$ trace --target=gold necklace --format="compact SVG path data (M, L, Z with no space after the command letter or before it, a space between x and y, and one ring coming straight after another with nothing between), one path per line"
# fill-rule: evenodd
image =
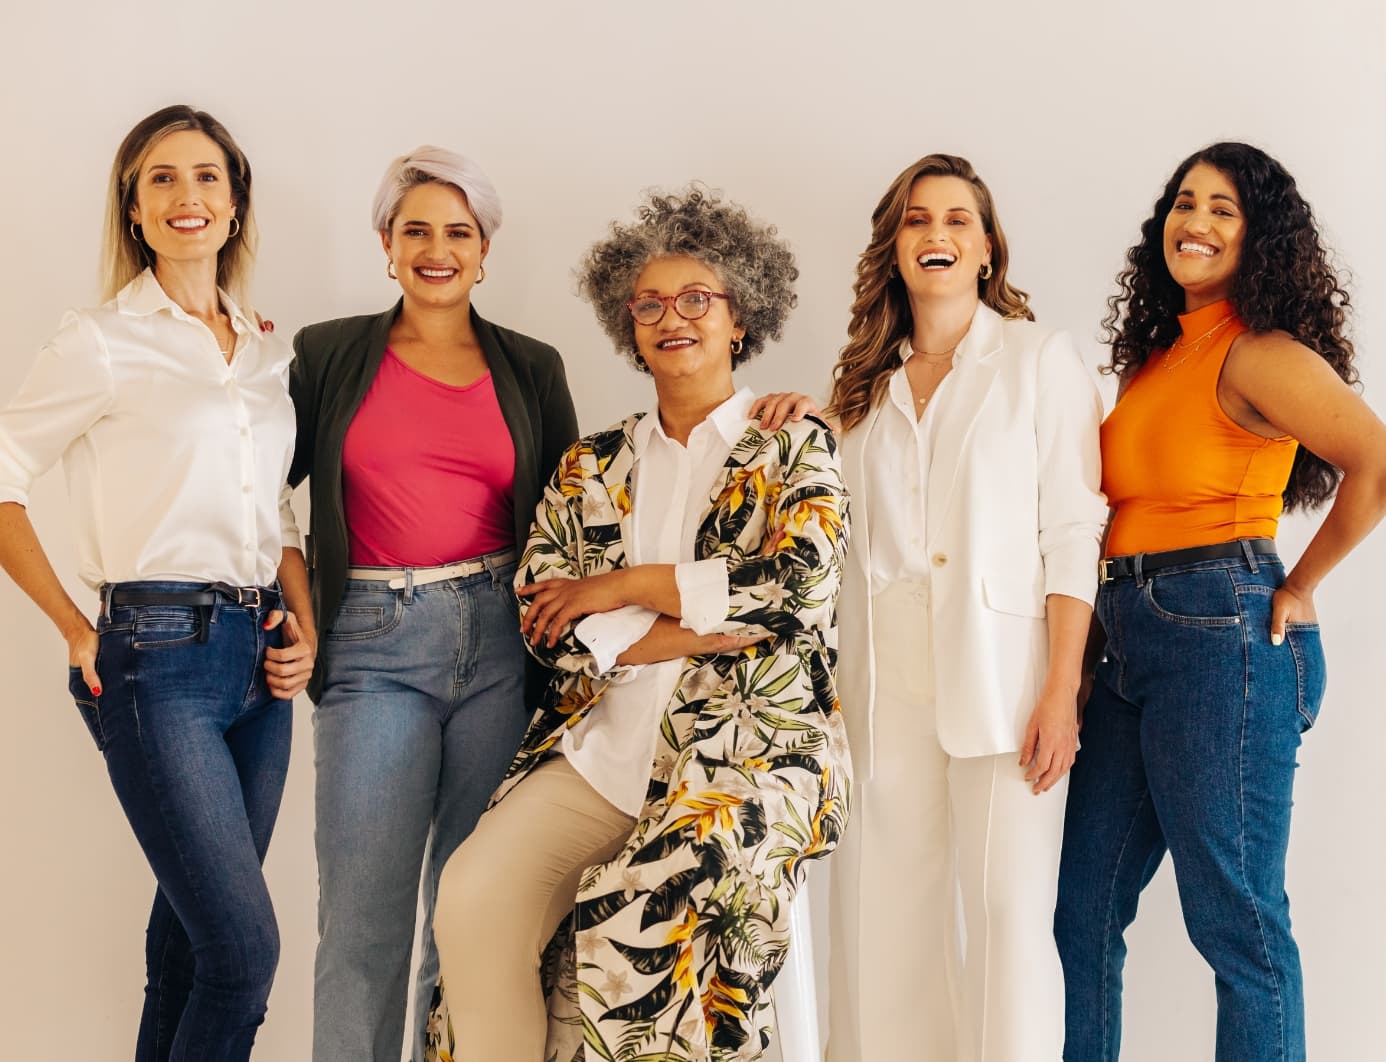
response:
M1190 343L1186 342L1182 334L1170 348L1165 357L1164 368L1166 372L1172 372L1184 363L1191 356L1199 351L1203 345L1226 325L1234 319L1235 312L1226 315L1195 340ZM1183 356L1177 361L1170 360L1176 350L1184 351Z
M941 352L933 352L918 350L910 341L909 345L912 355L924 358L941 358L950 356L954 354L957 348L957 344L945 351Z

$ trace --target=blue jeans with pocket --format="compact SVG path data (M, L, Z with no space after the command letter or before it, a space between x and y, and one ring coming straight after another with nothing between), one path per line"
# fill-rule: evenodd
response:
M146 988L135 1062L237 1062L248 1059L265 1010L279 955L279 934L261 867L280 804L290 753L291 705L270 695L263 668L266 648L281 646L282 632L262 629L271 606L268 598L261 608L219 603L204 610L180 606L115 607L100 619L97 665L103 693L94 697L77 668L69 668L69 689L105 761L115 792L158 882L146 936ZM121 584L124 588L154 591L194 590L203 584L143 582Z
M1317 624L1290 624L1282 645L1270 643L1271 596L1285 578L1277 556L1247 554L1242 557L1204 561L1103 584L1096 607L1109 644L1082 721L1081 745L1070 783L1055 928L1066 979L1067 1062L1118 1059L1125 929L1135 918L1140 894L1168 851L1172 858L1185 925L1193 944L1214 971L1217 1000L1217 1062L1301 1062L1305 1057L1302 979L1284 882L1297 748L1319 711L1325 685L1324 657Z
M489 563L484 572L410 588L392 589L383 581L348 579L340 607L323 635L319 657L326 681L314 717L316 777L316 843L319 873L319 939L315 969L313 1058L319 1062L398 1062L404 1037L410 963L422 876L424 926L409 1058L422 1059L424 1029L439 969L430 925L438 880L447 858L471 832L517 750L529 719L524 700L526 658L512 585L516 565Z

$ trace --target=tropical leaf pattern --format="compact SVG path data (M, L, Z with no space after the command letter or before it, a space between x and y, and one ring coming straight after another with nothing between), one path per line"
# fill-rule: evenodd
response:
M759 1059L771 1040L767 989L784 963L788 947L789 904L811 861L829 855L841 837L848 815L850 760L834 686L835 604L848 541L847 501L832 433L823 423L808 418L769 435L750 425L729 456L696 535L696 558L726 558L731 601L724 629L766 631L773 637L738 653L690 658L662 719L646 804L620 854L584 872L574 911L546 950L543 967L550 1017L547 1062L726 1062ZM584 577L624 567L630 528L634 417L570 447L543 495L516 582ZM533 650L557 674L494 801L499 801L556 747L564 731L598 708L607 680L570 629L555 647ZM430 1019L432 1058L450 1059L452 1038L442 991Z

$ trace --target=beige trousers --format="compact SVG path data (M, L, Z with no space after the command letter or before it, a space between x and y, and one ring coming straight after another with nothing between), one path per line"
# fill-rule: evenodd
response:
M870 781L854 790L852 820L832 860L829 1062L1056 1062L1063 1052L1064 982L1052 930L1068 778L1043 795L1034 795L1015 754L951 758L938 742L934 709L927 588L905 585L891 587L874 601L877 663L875 769ZM956 916L960 893L964 924L960 934Z
M574 905L582 871L617 854L636 821L607 802L573 768L565 756L556 755L540 764L498 804L483 815L473 833L448 860L441 877L433 925L459 1062L543 1062L548 1018L539 979L542 949Z

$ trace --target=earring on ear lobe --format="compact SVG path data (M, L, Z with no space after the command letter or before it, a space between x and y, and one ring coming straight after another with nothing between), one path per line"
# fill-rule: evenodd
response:
M993 268L990 262L988 260L979 271L978 275L981 280L987 280L991 278L993 274Z
M395 270L395 265L392 259L387 255L387 277L393 280L397 280L398 276Z
M733 340L730 345L730 351L733 356L736 356L740 355L743 349L743 340L738 338Z
M478 275L473 284L480 284L484 282L486 275L484 265L480 265L478 271Z
M234 231L228 231L228 239L232 239L239 235L241 228L241 224L237 217L233 216L231 220L235 227Z
M647 363L641 354L637 351L632 354L633 360L638 369L649 372Z
M136 233L137 222L131 221L129 227L129 229L132 239L138 244L142 242L140 234Z

